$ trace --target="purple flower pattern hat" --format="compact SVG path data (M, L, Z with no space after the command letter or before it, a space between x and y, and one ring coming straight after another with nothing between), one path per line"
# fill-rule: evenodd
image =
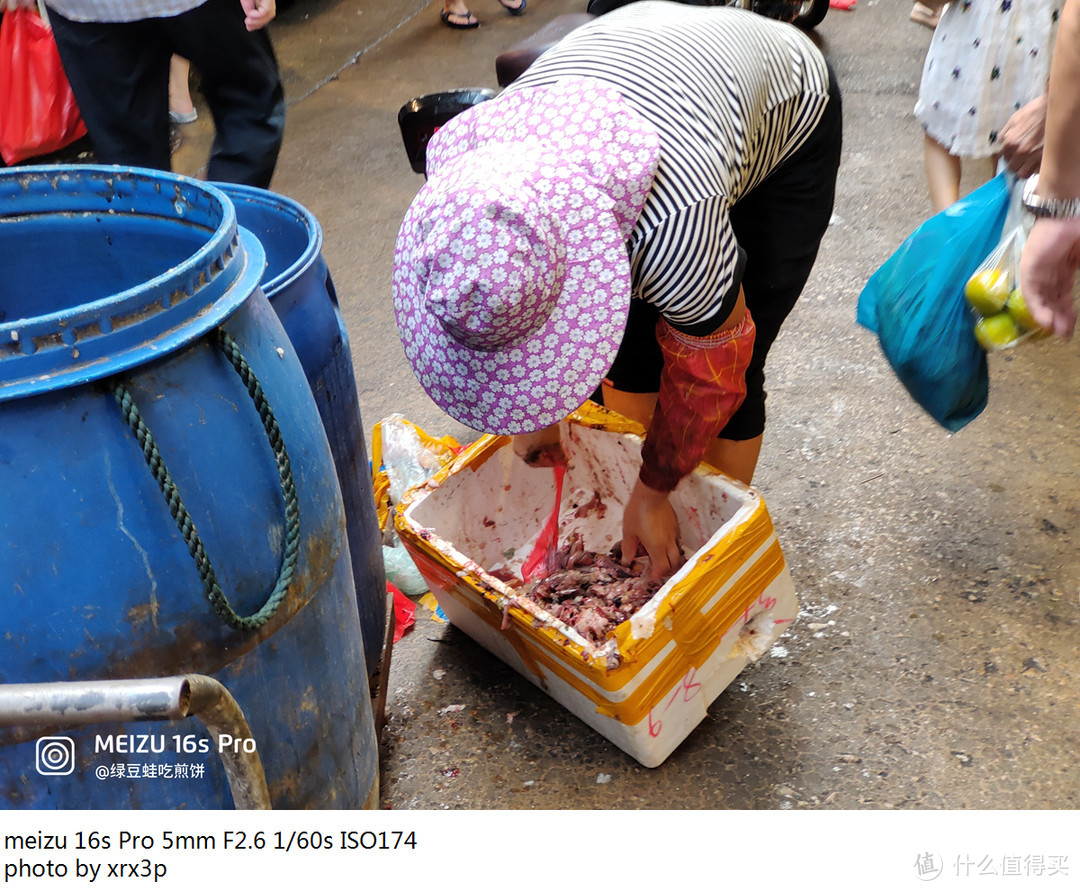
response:
M648 196L660 155L659 134L610 87L589 78L569 78L551 85L513 92L475 106L444 125L427 146L428 179L407 211L396 244L393 279L395 315L405 352L420 383L435 402L459 422L478 431L507 434L531 432L561 421L589 397L611 366L624 333L631 295L627 241Z

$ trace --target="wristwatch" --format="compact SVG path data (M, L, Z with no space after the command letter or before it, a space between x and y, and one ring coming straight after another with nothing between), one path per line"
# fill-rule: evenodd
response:
M1080 218L1080 197L1064 199L1043 198L1035 193L1039 178L1038 174L1034 174L1028 180L1024 188L1022 196L1022 202L1026 209L1038 218L1069 219Z

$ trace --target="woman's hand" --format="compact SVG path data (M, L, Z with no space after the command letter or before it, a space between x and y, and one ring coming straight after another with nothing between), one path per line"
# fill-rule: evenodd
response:
M532 467L542 467L567 466L568 460L562 447L560 426L557 424L534 433L513 435L513 449L515 454Z
M999 140L1002 147L1002 155L1009 166L1019 178L1026 178L1039 171L1044 144L1046 117L1046 98L1044 94L1017 110L1009 119L999 133Z
M665 578L681 566L683 560L678 541L678 522L667 493L650 488L638 480L625 510L623 524L622 559L626 565L632 562L637 553L639 545L643 546L650 559L651 566L650 575L656 578Z

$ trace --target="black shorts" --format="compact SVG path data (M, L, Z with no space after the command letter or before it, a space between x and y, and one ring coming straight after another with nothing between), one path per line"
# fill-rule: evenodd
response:
M830 66L830 99L820 122L800 149L732 207L730 216L734 233L746 260L742 281L746 302L756 326L755 347L747 375L747 397L719 436L731 440L750 440L762 434L765 424L765 362L768 352L809 277L832 213L842 138L841 96L835 76ZM654 336L659 312L650 304L636 298L632 301L626 332L608 379L615 389L636 393L657 393L664 359Z

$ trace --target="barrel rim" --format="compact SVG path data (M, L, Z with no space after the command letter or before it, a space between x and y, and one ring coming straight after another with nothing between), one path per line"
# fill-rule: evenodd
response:
M130 167L99 165L20 166L0 171L0 227L28 217L52 213L140 213L137 204L129 211L115 205L117 180L123 181L137 196L151 196L159 211L171 186L176 197L171 204L178 220L188 215L185 225L200 225L208 231L206 242L190 257L145 282L103 298L48 313L0 323L0 401L87 383L156 359L200 337L219 324L258 289L265 265L265 253L257 236L238 225L232 200L212 184L169 172ZM188 209L198 210L200 201L205 203L201 218L191 219ZM20 192L27 200L18 202Z
M240 200L279 211L286 211L307 229L310 239L304 251L282 271L261 283L262 289L269 299L291 285L307 271L320 255L323 243L323 230L314 214L306 207L290 197L252 186L228 183L215 183L216 187L226 194L237 208Z

